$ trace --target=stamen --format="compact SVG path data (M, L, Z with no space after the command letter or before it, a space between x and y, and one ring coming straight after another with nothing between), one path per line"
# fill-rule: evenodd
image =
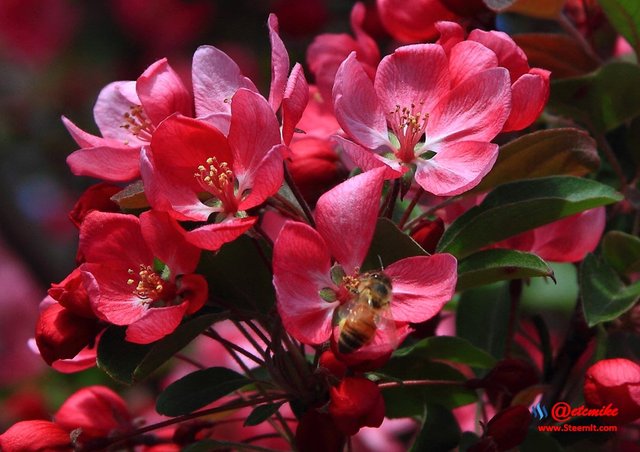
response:
M125 129L138 138L149 142L154 129L153 125L144 112L143 108L139 105L135 105L130 107L129 111L123 114L124 122L120 127Z
M209 157L206 161L206 165L199 165L194 175L200 182L205 190L209 191L218 196L219 196L226 192L230 183L234 182L234 175L227 162L218 162L217 157Z
M397 157L404 162L409 163L414 160L415 156L413 151L415 146L420 140L425 132L429 116L429 114L416 109L416 105L413 103L408 107L402 107L397 103L395 110L389 112L390 117L389 120L391 127L399 142L400 146ZM425 102L419 102L420 108Z
M155 272L151 266L147 266L140 264L138 275L138 283L132 293L145 302L150 303L159 299L164 289L164 282L160 276ZM128 278L127 283L129 285L134 285L136 281L132 278ZM128 269L128 275L134 275L135 273L132 269Z

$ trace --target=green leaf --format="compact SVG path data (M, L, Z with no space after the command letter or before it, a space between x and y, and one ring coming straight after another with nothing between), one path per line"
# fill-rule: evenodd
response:
M248 236L244 235L232 242L225 244L217 253L203 252L197 272L206 276L209 286L215 295L217 299L225 300L229 306L250 316L254 316L268 313L275 303L275 294L272 282L272 274L265 259L271 262L271 251L260 241L255 241Z
M160 340L150 344L135 344L125 340L125 333L126 327L111 326L106 329L99 341L97 353L97 365L114 380L130 385L146 378L154 371L168 360L176 353L188 344L203 331L212 324L227 317L224 313L210 313L196 316L185 321L171 334Z
M191 413L246 385L251 384L251 380L236 372L223 367L213 367L194 372L176 381L167 387L158 397L156 404L156 409L158 413L169 416L178 416Z
M444 360L456 362L479 368L492 368L496 363L496 359L481 349L472 345L468 340L453 336L434 336L423 339L416 343L408 347L399 349L393 354L394 358L404 358L418 361L427 360Z
M468 288L504 280L520 279L534 277L549 277L555 280L553 270L540 258L534 254L508 249L491 249L477 252L459 262L458 273L457 290L460 291Z
M623 36L630 44L634 48L636 55L640 55L640 3L636 0L599 0L599 3L611 23L619 34Z
M487 352L497 359L501 359L504 355L507 336L510 300L507 284L502 283L468 290L461 295L457 308L456 321L456 329L458 337L465 339L475 346Z
M640 114L640 92L637 88L640 84L640 66L634 64L621 62L614 62L606 65L594 73L579 77L553 81L551 87L551 94L548 106L557 113L570 116L588 125L591 124L603 133L611 130Z
M585 318L589 326L591 327L603 322L614 320L633 306L640 296L640 281L630 286L625 286L612 267L590 253L584 260L580 268L580 288Z
M622 196L609 186L591 180L569 176L555 176L514 182L502 185L494 189L479 206L474 207L455 220L445 232L438 245L437 251L451 253L459 258L463 258L479 249L522 232L589 209L622 200Z
M436 403L448 408L452 408L475 402L477 398L476 392L460 384L453 383L450 385L444 384L417 386L404 386L384 387L381 392L385 400L386 416L390 418L422 416L426 403ZM388 363L378 372L384 376L390 376L390 381L425 380L443 380L457 382L466 382L465 376L449 365L439 362L424 360L420 361L407 357L392 357Z
M402 259L413 256L426 255L429 254L408 235L404 233L390 220L386 218L380 218L377 222L376 227L370 248L362 266L363 270L380 269L380 261L385 266Z
M603 256L612 267L621 274L626 275L640 271L640 239L636 236L625 233L621 231L610 231L603 237L602 246Z
M461 432L456 419L451 412L447 409L435 404L428 404L425 411L423 423L417 436L409 452L431 452L448 451L454 449L460 439Z
M600 162L595 141L584 131L572 128L562 128L537 131L520 137L502 146L496 163L491 171L472 192L478 193L487 191L498 185L516 180L561 175L583 176L598 169Z
M243 425L246 426L252 426L257 425L265 421L275 414L284 403L283 401L278 403L272 403L256 406L252 411L246 419Z

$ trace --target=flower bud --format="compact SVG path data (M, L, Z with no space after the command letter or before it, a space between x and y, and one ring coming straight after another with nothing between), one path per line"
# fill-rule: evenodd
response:
M607 419L606 422L621 425L631 422L640 417L640 365L623 358L601 360L590 367L586 372L584 386L584 397L587 405L598 408L611 404L613 408L618 408L618 415Z
M374 427L380 426L384 418L385 410L384 401L377 384L365 378L359 377L347 377L341 381L339 385L330 389L330 399L329 412L338 428L346 435L355 435L363 426Z
M436 246L444 231L444 222L439 218L432 220L426 220L419 225L410 236L426 251L432 254L435 252Z

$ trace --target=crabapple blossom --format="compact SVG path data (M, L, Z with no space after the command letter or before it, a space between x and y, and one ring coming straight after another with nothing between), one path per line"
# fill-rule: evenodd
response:
M339 332L333 321L337 309L354 298L353 289L363 275L360 270L373 236L378 210L378 202L385 173L384 167L354 177L325 193L318 201L315 214L316 230L305 224L291 221L285 224L274 245L274 284L278 299L277 308L285 327L292 336L306 344L321 344L330 339L335 343ZM393 332L378 328L373 338L361 348L341 357L351 364L375 360L388 355L409 332L408 323L425 321L436 314L453 295L456 282L456 258L447 254L410 257L384 266L384 272L391 280L392 291L390 309L395 328ZM339 272L343 277L335 277Z
M199 260L200 250L186 241L184 232L171 217L161 212L150 211L142 214L139 219L132 215L92 212L85 218L80 230L80 250L86 261L80 267L92 309L100 319L115 325L127 325L126 340L137 343L151 343L174 331L184 316L195 312L201 308L207 297L207 283L203 277L193 273Z
M77 175L89 176L109 181L126 181L138 178L140 174L140 149L150 142L154 131L161 121L174 113L179 113L188 116L192 116L192 100L188 89L164 58L152 64L136 81L119 81L110 83L100 93L94 108L94 118L102 136L94 136L80 129L63 115L62 119L70 134L81 148L68 156L67 162L73 173Z
M626 424L640 418L640 365L627 359L620 358L606 359L597 362L587 369L583 388L585 400L587 405L600 408L610 404L618 410L618 415L607 419L607 421L618 425Z

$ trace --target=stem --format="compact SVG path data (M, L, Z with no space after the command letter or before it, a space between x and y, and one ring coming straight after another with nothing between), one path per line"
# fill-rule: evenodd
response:
M411 230L419 224L421 220L430 216L435 212L440 209L450 204L459 200L461 196L453 196L431 207L417 217L410 221L406 226L406 230Z
M510 306L507 330L507 334L505 348L505 358L509 358L513 347L515 332L515 326L518 309L522 292L522 279L511 280L509 284Z
M233 319L232 321L236 327L241 333L261 355L266 362L269 358L267 354L257 342L246 330L239 321ZM268 345L268 342L265 344Z
M309 207L306 201L302 195L299 189L295 183L289 171L286 161L283 165L284 169L284 176L286 182L303 211L307 221L309 225L315 228L315 222L313 216Z
M424 193L424 190L421 186L418 191L405 211L403 215L398 224L398 229L403 229L404 225L409 218L411 213L415 207L421 197Z
M221 406L203 410L180 416L164 421L143 427L123 436L111 439L107 443L103 444L104 448L126 442L142 434L196 418L249 406L253 406L264 403L288 400L286 396L279 395L275 396L256 397L246 400L237 399Z
M589 124L591 132L594 136L599 146L603 151L613 170L616 174L620 182L620 189L624 192L626 188L627 184L627 179L625 175L621 165L616 156L615 153L602 133L595 130L595 128L590 124Z
M388 193L380 212L380 216L385 217L391 219L395 205L395 201L399 193L400 189L400 179L395 179L393 182L392 189Z
M559 24L563 29L567 33L576 40L576 41L581 47L587 55L600 65L603 63L603 62L599 55L597 55L590 44L570 20L566 16L564 13L561 13L557 19Z
M259 365L264 365L265 363L263 360L246 350L234 343L224 338L217 332L213 329L209 328L209 329L204 331L202 334L215 340L219 342L226 348L229 350L232 350L241 354L250 359Z
M380 383L378 385L379 389L389 388L411 386L432 386L445 385L462 386L466 386L467 382L463 381L435 380L407 380L399 382L396 381Z

